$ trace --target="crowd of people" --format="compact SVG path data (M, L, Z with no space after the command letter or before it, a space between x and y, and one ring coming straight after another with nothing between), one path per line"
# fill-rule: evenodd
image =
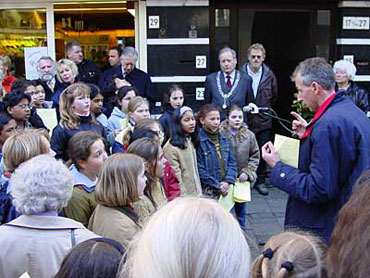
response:
M278 96L276 76L265 63L266 52L262 44L253 44L248 50L248 61L239 72L235 50L225 47L219 53L220 71L210 74L205 81L205 102L198 112L186 105L186 93L180 85L173 84L163 96L163 115L158 121L150 117L155 95L149 75L135 67L138 56L134 47L112 48L111 67L102 73L91 61L84 59L80 45L73 41L66 45L67 58L54 62L51 57L40 57L37 68L40 78L36 80L18 80L10 77L8 59L0 58L0 70L7 77L3 90L0 118L0 142L1 164L0 199L0 277L19 277L26 272L31 277L237 277L367 277L369 252L366 244L370 239L367 223L370 219L368 211L370 155L370 123L365 113L369 110L368 93L353 82L355 67L347 61L338 61L333 68L322 58L309 58L299 63L292 76L298 91L298 99L315 114L310 123L294 112L293 130L301 142L298 168L283 163L271 140L271 118L263 114L246 115L242 108L250 103L271 108ZM247 202L238 200L230 211L218 204L218 200L233 195L233 187L241 184L254 188L262 195L269 195L266 188L267 164L271 168L270 183L289 194L285 220L286 231L270 238L259 255L253 262L246 237L246 220ZM55 108L59 124L52 130L48 130L36 109Z

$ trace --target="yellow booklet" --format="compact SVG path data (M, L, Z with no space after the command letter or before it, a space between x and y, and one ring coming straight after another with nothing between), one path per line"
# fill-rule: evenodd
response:
M221 195L218 202L219 202L219 204L227 210L229 211L233 208L235 203L233 199L234 184L230 184L228 192L229 193L225 196L223 196Z
M280 158L280 161L285 164L289 165L293 167L298 168L299 152L300 141L299 140L280 135L276 134L275 139L274 146Z
M250 183L249 181L241 182L238 180L237 180L234 186L233 200L236 202L240 203L243 202L250 202L251 200L251 194Z

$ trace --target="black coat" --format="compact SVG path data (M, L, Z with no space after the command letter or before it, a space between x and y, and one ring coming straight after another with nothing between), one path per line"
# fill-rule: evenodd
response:
M77 128L72 130L67 128L60 125L56 126L53 130L51 138L51 146L52 150L56 152L55 159L61 159L66 162L69 158L68 151L68 143L71 137L75 134L81 131L93 131L97 133L103 137L107 141L106 131L104 127L100 124L94 124L92 121L91 116L85 117L80 116L81 121Z
M341 89L337 90L338 94L347 97L353 102L362 110L366 113L369 111L369 96L367 91L363 88L359 86L354 82L350 81L350 87L345 90Z

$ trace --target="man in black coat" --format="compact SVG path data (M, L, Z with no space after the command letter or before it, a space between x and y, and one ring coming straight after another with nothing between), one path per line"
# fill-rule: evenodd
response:
M105 106L112 109L112 101L114 102L115 91L120 88L124 86L133 86L138 89L139 95L145 98L149 101L151 108L155 107L154 106L155 100L155 92L149 75L135 66L138 58L138 54L134 47L125 47L122 52L121 61L121 65L112 68L105 71L102 75L99 82L99 87L101 88L105 98Z
M78 68L78 80L87 83L92 83L98 85L99 80L101 73L100 69L99 68L93 61L86 59L83 58L83 53L80 44L76 41L71 41L67 43L66 47L67 55L68 59L72 60L77 66Z

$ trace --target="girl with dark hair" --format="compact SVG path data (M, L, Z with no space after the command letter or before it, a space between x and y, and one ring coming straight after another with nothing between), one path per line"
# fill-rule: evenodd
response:
M108 120L106 116L103 112L103 105L104 97L100 89L97 85L91 83L87 83L89 84L85 84L90 88L91 91L90 96L90 102L91 100L90 106L91 112L94 116L97 121L105 128L109 145L113 144L115 138L115 134L108 129Z
M163 100L163 114L160 118L159 120L164 130L165 136L165 143L170 137L170 124L172 120L172 115L174 110L179 108L183 106L185 97L184 91L182 87L178 85L175 84L170 87L168 91L164 93Z
M105 143L103 138L97 133L90 131L83 131L74 135L70 140L68 144L68 150L70 159L67 163L74 178L74 186L72 196L68 204L64 209L65 216L80 222L86 227L91 216L97 204L95 198L95 189L101 167L107 158L107 154L105 150Z
M0 113L0 162L2 159L2 148L6 140L10 135L16 131L17 125L16 121L6 113Z
M237 177L240 182L244 182L249 181L252 186L256 182L257 176L256 172L259 164L260 156L258 145L254 133L248 129L247 125L244 122L243 111L238 105L234 104L227 110L226 114L227 118L220 124L220 131L225 133L230 140L237 160ZM246 203L244 202L240 203L236 202L234 207L237 218L242 229L246 229L245 223L246 219Z
M84 278L115 277L119 268L120 262L126 250L120 243L114 240L106 238L94 238L85 241L75 246L65 257L58 272L53 278L73 278L77 277Z
M163 151L158 141L154 139L145 138L141 138L130 144L127 153L132 153L137 155L144 159L145 170L145 174L147 178L146 185L144 192L144 196L141 196L139 201L135 202L133 206L139 217L139 223L143 225L155 211L162 206L167 203L163 187L160 180L163 176L166 160L164 157Z
M186 106L176 109L173 113L173 119L171 123L171 137L164 147L164 151L165 155L172 167L179 181L179 185L181 193L181 196L198 196L202 194L202 192L198 170L197 163L197 159L195 149L199 145L198 133L196 127L196 123L192 109Z
M125 121L127 124L128 114L128 104L130 100L139 94L139 93L135 87L129 86L125 86L120 88L117 92L117 106L115 106L113 110L111 115L108 120L108 128L116 134L118 134L121 129L125 128L124 123Z
M217 200L222 195L227 196L230 184L236 183L237 165L233 149L230 141L226 135L219 131L220 121L220 112L219 108L212 104L206 104L199 110L198 118L202 126L199 133L200 143L197 149L197 159L200 178L204 194Z
M100 123L96 121L95 116L90 111L90 96L91 90L86 84L78 82L78 83L73 84L63 91L60 98L60 107L61 119L59 125L55 127L52 133L51 142L52 149L56 152L56 158L66 161L69 159L67 151L68 143L71 137L75 134L82 131L93 131L97 133L102 137L106 139L106 132L104 128Z

